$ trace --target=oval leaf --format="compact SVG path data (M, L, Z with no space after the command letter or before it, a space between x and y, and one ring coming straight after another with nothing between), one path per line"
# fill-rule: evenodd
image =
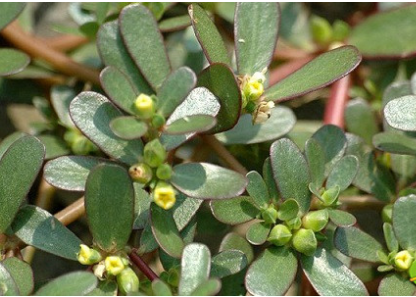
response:
M396 273L393 273L386 276L382 279L378 288L378 294L381 296L411 296L415 295L416 291L416 286L407 279Z
M302 268L312 285L319 294L328 296L332 295L343 296L361 296L368 295L368 292L366 288L359 278L340 261L324 249L318 248L313 257L302 255L301 258Z
M252 264L248 270L245 279L246 289L253 295L276 296L284 295L294 280L296 275L298 265L296 256L294 254L291 250L284 247L270 247L264 251L256 261L252 263Z
M198 210L202 204L204 200L195 199L187 197L182 194L178 194L176 198L177 199L173 208L173 217L176 225L179 231L182 231L188 224L195 215Z
M173 168L173 175L171 181L174 186L181 192L188 196L203 199L222 199L235 197L243 193L247 184L247 181L245 177L233 171L214 165L206 163L187 163L178 165Z
M125 44L131 56L136 64L140 69L143 75L154 89L158 89L162 84L171 71L170 65L163 41L163 38L158 28L157 23L152 14L145 6L137 4L125 7L120 13L119 22L120 30Z
M26 3L12 2L4 2L0 4L0 30L1 30L5 27L17 17L22 11L26 5Z
M277 42L280 19L280 11L278 3L252 2L242 2L237 4L235 14L234 36L238 71L239 75L252 75L256 72L260 72L269 66L273 56Z
M307 160L311 178L312 183L315 189L319 190L322 186L325 180L325 168L326 158L325 153L322 147L318 141L313 138L311 138L306 141L305 148L305 155Z
M211 271L210 276L215 277L222 278L239 272L247 266L247 259L244 253L240 251L236 250L228 250L221 252L213 257L212 260Z
M211 258L210 251L205 245L197 243L193 243L186 246L183 251L183 255L181 261L181 275L179 283L178 291L179 295L190 295L197 287L203 283L208 280L210 270Z
M330 188L338 186L340 188L340 192L345 190L351 184L355 177L357 173L359 165L358 160L355 156L348 155L342 158L336 163L334 165L327 179L326 184L326 188Z
M202 47L207 58L210 63L223 63L227 65L231 65L227 50L220 34L212 21L208 15L203 8L196 4L188 6L188 12L190 16L195 34L198 40Z
M288 199L293 198L298 202L301 212L304 213L310 208L311 195L308 187L310 182L309 172L307 162L299 149L290 139L282 139L273 143L270 150L272 168L275 180L284 199Z
M333 209L328 209L329 215L330 220L336 225L342 227L349 227L355 225L357 221L355 217L351 214L347 212L339 210Z
M329 85L352 72L358 65L361 61L361 57L357 49L352 46L343 46L322 54L295 72L271 87L265 91L264 96L271 101L282 101L297 97Z
M173 17L162 20L159 24L159 28L163 33L168 32L178 31L186 28L190 26L191 25L191 21L189 15L183 15L181 16Z
M10 75L15 74L23 70L30 62L30 57L25 53L18 50L5 48L0 48L0 76L6 76Z
M146 123L139 120L134 117L130 116L123 116L113 119L110 123L110 127L114 134L119 137L123 139L130 140L139 138L144 135L147 131L148 127Z
M405 135L394 132L385 132L377 134L373 137L373 143L376 148L380 150L397 154L412 155L416 155L416 139L412 138Z
M271 226L267 225L262 222L255 222L255 223L251 225L247 231L246 236L246 238L251 244L256 245L261 245L265 243L267 239L270 232Z
M388 124L394 128L401 130L408 131L416 131L416 95L410 95L395 99L387 103L384 109L384 117Z
M193 291L191 295L194 296L213 296L217 295L221 288L221 282L220 280L216 278L212 278L201 284Z
M210 129L215 125L217 121L214 117L207 115L192 115L194 116L185 117L177 120L171 123L165 127L164 132L167 134L180 134L193 133L202 132L206 131Z
M78 295L81 296L87 294L97 287L98 281L94 274L87 272L81 271L77 271L63 275L49 282L38 290L35 295L38 296L74 296Z
M239 234L231 232L226 235L221 242L219 250L220 252L228 250L237 250L242 251L245 255L249 263L253 260L254 255L252 246L248 243L246 239L239 235Z
M262 207L268 204L270 199L269 194L266 183L265 182L259 173L255 171L250 171L246 176L248 180L247 191L250 196L253 200L257 207Z
M255 218L260 211L257 207L253 200L250 196L241 196L236 198L213 201L210 202L211 209L214 216L217 220L226 224L234 225L243 223L251 220Z
M14 220L11 227L16 236L25 243L46 252L71 260L77 261L77 254L79 251L81 242L80 239L49 213L46 211L34 206L26 206L21 208Z
M76 97L72 102L70 106L70 111L72 119L77 126L87 137L104 151L108 155L130 165L135 164L143 152L143 145L142 141L138 139L132 140L123 140L115 135L110 128L110 122L116 118L122 116L122 113L118 110L103 96L94 92L83 92Z
M377 250L384 250L381 244L371 236L357 228L353 227L347 227L345 228L337 228L335 234L334 243L337 249L347 256L358 259L370 262L376 263L380 262L380 261L377 255Z
M0 294L3 296L16 296L20 295L19 292L20 294L18 287L9 271L6 269L4 265L0 262L0 285L1 283L0 290Z
M18 139L9 147L0 160L0 220L0 234L6 230L13 220L23 200L28 193L42 165L45 153L45 149L42 143L36 138L32 136L25 136Z
M408 196L399 198L394 204L392 218L394 231L400 246L402 249L416 250L416 226L413 222L413 217L416 212L416 195L410 195Z
M32 291L34 287L34 279L33 272L29 264L17 258L13 257L14 258L7 258L1 263L8 271L15 282L19 291L21 296L29 296Z

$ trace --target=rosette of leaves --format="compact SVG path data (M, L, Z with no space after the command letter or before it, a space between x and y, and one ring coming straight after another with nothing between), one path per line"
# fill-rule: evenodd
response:
M235 57L237 62L236 73L236 78L254 74L270 66L277 42L280 18L280 9L278 3L237 3L235 10L234 29ZM353 46L344 46L321 55L291 75L272 86L265 88L264 97L266 101L279 102L297 97L328 85L346 75L356 68L361 60L361 56ZM225 116L229 123L211 131L219 132L229 130L216 135L218 139L226 144L242 144L257 143L278 138L289 132L293 127L295 120L293 113L287 108L279 106L272 109L271 116L264 124L253 125L251 115L243 115L239 118L241 106L241 100L237 96L233 99L230 97L226 104L222 104L218 117L218 123L225 123ZM234 73L232 61L222 37L206 12L200 6L193 4L188 9L194 31L209 62L210 66L202 72L198 80L198 85L203 85L217 95L224 80L225 72Z
M379 295L386 296L390 295L403 296L414 295L416 291L416 285L409 280L416 276L415 268L416 264L410 265L405 269L397 264L395 259L399 252L404 251L408 251L413 258L410 263L414 262L414 255L416 240L415 235L416 229L413 224L409 223L409 219L416 210L416 196L412 194L408 196L401 197L394 203L392 215L390 222L385 222L383 227L385 242L385 246L381 245L376 239L359 229L354 227L338 228L335 234L334 241L335 246L343 253L350 257L373 263L378 264L378 271L386 274L381 281L378 290Z
M98 50L106 67L102 72L100 77L103 87L109 98L94 92L83 92L74 98L69 105L69 112L72 120L77 128L112 160L94 157L74 156L60 157L48 162L44 171L46 180L55 187L71 191L88 191L88 180L98 167L109 168L117 167L125 173L130 166L143 161L144 143L153 138L158 138L167 152L178 146L198 132L207 130L217 123L216 117L220 109L221 99L204 87L196 87L196 77L192 70L184 66L172 72L163 41L155 19L147 8L139 4L126 6L121 12L118 20L105 23L98 32ZM173 209L166 211L152 203L148 188L142 184L129 180L134 189L134 204L125 205L130 211L135 213L133 229L144 229L141 235L139 253L151 252L159 246L169 255L179 258L185 244L180 233L187 226L192 229L190 222L204 199L222 199L237 196L243 192L247 182L243 176L232 171L215 165L204 163L188 163L174 166L172 176L169 181L180 194L177 195L178 201ZM166 123L157 127L150 122L137 117L134 103L139 94L155 95L156 115L159 119L166 119ZM110 175L102 175L101 184L113 185L113 181ZM118 212L117 207L112 207L113 212ZM118 205L114 199L113 204Z
M211 208L214 215L220 221L233 225L253 221L246 234L247 241L254 245L262 245L267 242L276 243L272 229L276 226L284 225L287 231L291 233L286 240L267 246L258 259L251 264L245 276L245 288L253 295L283 295L293 282L298 269L299 261L304 272L317 292L322 295L342 294L355 295L364 295L369 294L363 284L344 262L345 260L334 247L332 243L334 229L339 226L344 227L355 225L356 219L351 214L336 209L339 192L346 189L351 183L357 171L358 162L355 156L345 156L347 141L342 129L329 125L321 128L307 141L304 154L290 139L279 139L271 145L270 156L264 163L263 177L253 170L246 175L249 180L247 188L248 195L221 201L211 201ZM322 208L321 213L326 213L326 222L314 231L308 231L308 239L295 235L301 230L313 229L303 220L311 214L312 197L310 189L322 187L326 187L323 195L320 190L316 195L319 202L313 204ZM312 243L311 232L315 241L315 247ZM247 250L242 243L241 250ZM272 281L279 278L279 282ZM242 274L240 281L244 278Z

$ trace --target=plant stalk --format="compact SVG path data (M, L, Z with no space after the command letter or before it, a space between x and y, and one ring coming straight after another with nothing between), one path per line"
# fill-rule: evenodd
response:
M60 221L62 224L66 226L75 221L85 214L85 202L84 197L81 197L73 203L59 212L54 215L56 219Z
M324 117L324 124L330 124L335 125L343 129L344 127L344 115L345 107L349 97L348 96L351 80L350 74L339 80L332 84L329 98L325 108Z
M136 251L138 250L134 249L129 253L129 256L131 260L137 267L140 271L142 271L145 276L152 282L157 279L159 278L156 274L140 256L137 255Z

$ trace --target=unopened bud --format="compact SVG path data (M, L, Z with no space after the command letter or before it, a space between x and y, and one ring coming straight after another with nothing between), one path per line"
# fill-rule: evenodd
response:
M154 139L145 145L144 150L144 162L148 164L151 167L157 167L165 162L167 155L165 148L163 146L158 139Z
M336 187L333 187L324 191L320 198L321 198L322 202L323 202L324 206L330 206L334 205L337 201L339 194L340 191L338 186L334 186Z
M166 121L164 117L163 116L159 114L155 114L152 119L152 126L156 129L158 129L164 125Z
M101 255L97 250L90 248L87 246L83 244L81 244L79 253L77 254L77 258L80 263L84 265L91 265L99 262L103 259Z
M277 224L279 225L274 226L270 233L270 234L267 240L277 246L282 246L286 244L291 240L292 234L290 230L286 226L282 224Z
M317 248L317 240L314 233L311 229L302 229L304 228L300 229L293 235L292 242L293 247L299 252L304 254L308 256L312 256L315 252Z
M172 174L172 167L168 164L162 164L157 168L156 175L157 177L162 180L168 180L171 178Z
M144 184L148 183L152 179L153 173L151 167L144 163L140 163L134 165L129 168L129 173L132 179L137 182Z
M155 109L154 103L151 97L145 94L140 94L135 101L134 104L138 116L142 119L149 119L154 115Z
M263 219L266 224L275 224L278 217L278 212L275 208L274 206L270 206L268 207L262 211L261 215Z
M302 224L304 228L313 230L314 232L318 232L324 229L326 226L328 222L329 218L328 211L326 210L319 210L317 211L312 211L306 214L302 219Z
M292 230L296 230L300 228L302 224L302 222L300 218L298 217L296 217L290 220L286 221L286 225Z
M315 16L311 18L311 26L312 36L315 41L319 44L322 45L326 45L330 43L332 39L332 34L333 34L331 25L330 24L327 20L321 17Z
M135 292L138 292L139 288L139 280L135 272L129 267L127 267L117 275L117 281L119 290L125 295L128 295Z

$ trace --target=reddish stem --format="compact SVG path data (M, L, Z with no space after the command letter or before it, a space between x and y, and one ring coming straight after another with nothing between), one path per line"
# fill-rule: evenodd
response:
M335 125L341 128L344 128L344 113L345 107L349 97L348 96L350 84L350 80L351 80L348 74L347 76L339 80L332 84L329 98L325 109L324 116L324 124L330 124Z
M159 278L153 270L148 266L146 262L144 262L142 258L139 256L137 254L135 249L133 249L129 256L131 260L143 273L149 280L153 282L154 280Z

